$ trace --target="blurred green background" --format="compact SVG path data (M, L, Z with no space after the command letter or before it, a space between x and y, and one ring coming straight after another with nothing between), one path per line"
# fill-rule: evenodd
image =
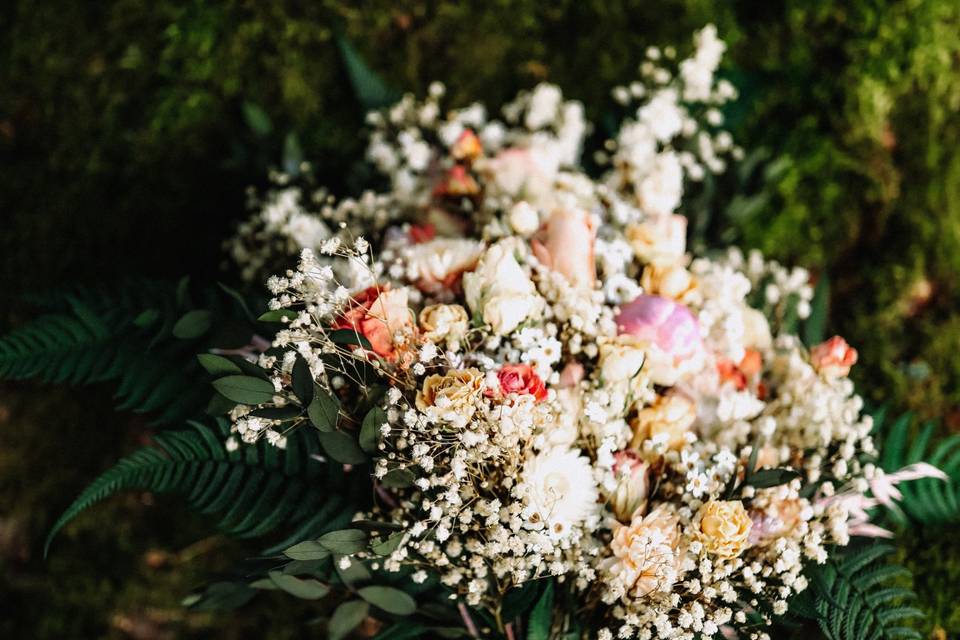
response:
M955 0L616 1L598 0L431 2L341 2L8 0L0 11L0 330L29 318L23 294L79 281L111 281L126 275L217 277L221 242L244 213L244 187L263 183L267 167L280 159L284 133L295 132L322 181L341 194L358 188L362 117L332 36L336 27L393 87L421 93L434 78L446 82L453 106L479 99L496 106L539 80L551 80L585 103L593 121L601 121L612 85L631 80L648 44L689 47L691 32L712 21L730 46L723 71L741 90L741 99L728 114L734 135L750 154L704 201L707 240L760 248L770 256L830 276L830 332L844 334L861 352L855 380L866 399L941 420L943 432L960 430L960 290L960 4ZM271 597L228 617L183 613L178 599L245 552L243 545L208 535L203 521L171 502L148 495L121 496L84 515L58 541L48 562L42 559L42 539L54 519L86 482L150 434L140 418L112 413L109 388L57 389L30 384L0 385L0 636L14 638L303 637L310 608ZM928 617L918 627L933 637L960 637L960 542L935 531L914 531L902 539L900 555L911 567ZM256 136L243 115L247 103L259 106L273 122L274 135Z

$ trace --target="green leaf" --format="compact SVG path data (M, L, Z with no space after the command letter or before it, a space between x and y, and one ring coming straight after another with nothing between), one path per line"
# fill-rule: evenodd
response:
M210 328L212 324L212 313L207 310L198 309L187 312L175 323L172 329L172 333L176 338L186 340L198 338L207 332Z
M302 356L297 355L295 361L292 371L292 386L294 393L304 407L309 405L313 399L314 391L314 380L309 366Z
M345 530L332 531L320 537L317 542L329 551L342 555L351 555L360 551L366 547L367 539L367 535L364 531L357 529L343 529Z
M756 472L750 475L745 479L744 484L756 488L766 488L773 487L785 484L802 475L798 470L782 468L780 469L764 469Z
M288 421L298 417L302 414L302 408L292 405L278 407L272 406L259 408L249 412L252 416L275 420Z
M134 325L141 328L145 328L150 326L158 320L160 316L160 312L156 309L150 308L152 309L147 309L138 314L133 321Z
M830 284L827 274L823 273L818 280L811 303L811 309L810 314L804 323L803 332L804 342L809 348L824 341L827 320L829 313Z
M329 332L327 335L330 340L336 344L349 345L357 345L368 351L373 351L372 345L368 339L354 329L339 329Z
M323 432L331 432L335 431L339 415L340 405L339 400L324 389L317 387L314 392L314 396L307 409L309 418L312 424L318 429Z
M554 594L554 585L551 580L547 585L532 611L529 618L528 625L527 640L549 640L552 623L552 618Z
M284 171L288 174L294 176L300 174L300 167L304 158L303 151L298 138L294 132L289 132L284 139L283 158Z
M344 464L362 464L367 462L367 458L357 443L357 441L350 435L341 431L334 431L330 432L320 432L318 435L320 442L325 452L333 459Z
M293 560L309 561L312 560L321 560L325 559L331 555L330 551L317 541L303 541L283 551L284 555Z
M398 96L374 71L370 69L350 42L340 32L335 32L334 37L356 97L359 103L364 110L368 111L388 106L397 100Z
M273 582L282 590L298 598L310 600L316 600L324 597L330 592L330 588L326 585L314 579L302 579L295 576L285 574L278 571L271 571L268 575Z
M366 601L382 610L395 615L402 616L410 615L416 611L416 601L406 593L398 589L384 586L368 586L358 590L357 594Z
M406 488L412 485L416 479L415 474L408 469L394 469L387 473L381 480L381 484L388 488Z
M258 321L270 323L283 323L285 319L288 321L293 319L298 316L297 312L291 309L278 309L266 312L258 317Z
M259 137L265 137L269 135L273 129L272 123L269 117L261 107L251 102L244 102L242 106L242 110L245 121L255 135Z
M233 362L227 358L218 355L206 353L197 354L197 358L203 368L212 375L219 376L242 374L242 370Z
M256 590L244 583L223 581L211 584L206 588L202 594L195 594L184 600L184 605L199 611L229 610L239 608L251 600L256 594Z
M216 380L212 383L215 389L225 397L240 404L253 405L271 402L275 394L274 387L270 382L251 376L232 375Z
M359 443L362 449L366 452L372 454L377 452L380 436L380 426L387 422L387 414L381 407L373 407L366 415L363 421L359 437Z
M388 556L396 550L404 539L405 533L401 531L396 533L381 541L372 545L371 546L371 550L378 555L383 556Z
M341 640L350 634L367 616L369 612L369 604L363 600L352 600L340 604L334 612L330 620L328 627L328 635L331 640Z

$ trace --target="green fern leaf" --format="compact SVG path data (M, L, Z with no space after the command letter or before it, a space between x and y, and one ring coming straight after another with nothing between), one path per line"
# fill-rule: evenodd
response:
M353 516L351 492L345 485L340 467L320 463L315 457L320 451L314 432L303 429L289 436L287 449L283 452L264 442L228 453L222 442L229 429L225 421L218 421L215 429L193 422L188 430L162 433L156 436L154 445L138 450L109 469L83 491L54 524L46 541L45 554L57 533L79 514L98 502L120 491L133 489L178 494L184 497L190 507L206 514L217 515L219 529L241 538L257 537L281 529L294 532L280 545L289 546L291 537L299 541L339 527Z

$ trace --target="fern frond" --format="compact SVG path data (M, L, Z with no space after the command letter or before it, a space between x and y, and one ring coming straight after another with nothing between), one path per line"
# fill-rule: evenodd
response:
M55 535L75 517L96 503L120 491L133 489L182 495L190 507L203 513L217 516L219 528L226 533L243 538L258 537L282 528L288 536L278 547L290 546L289 540L299 541L344 524L352 517L351 491L344 487L343 474L338 467L321 463L315 457L321 450L313 432L299 431L289 436L286 451L263 442L228 453L223 441L229 430L226 421L217 421L215 429L193 422L188 430L162 433L156 436L154 445L143 448L121 460L98 478L79 495L52 527L46 542L45 555Z
M882 415L874 418L876 434L881 452L879 464L887 472L893 472L913 463L926 462L944 471L948 477L948 481L934 478L927 478L901 483L898 488L904 496L899 505L902 510L890 511L891 516L902 525L909 519L923 524L934 525L943 525L960 522L960 434L955 434L938 440L934 439L936 425L930 421L920 425L916 431L912 428L912 416L908 413L887 425Z
M890 581L910 575L908 570L900 566L885 564L882 558L891 552L891 547L879 544L872 544L864 547L839 550L823 565L811 565L807 571L811 588L797 597L797 606L791 603L791 615L814 618L827 640L889 640L895 638L921 638L915 630L903 626L903 622L923 615L921 611L904 603L917 598L911 589L889 585Z

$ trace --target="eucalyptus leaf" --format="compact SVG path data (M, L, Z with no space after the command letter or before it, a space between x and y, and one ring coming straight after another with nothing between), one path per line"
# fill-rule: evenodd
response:
M408 469L394 469L387 473L381 480L381 484L388 488L405 488L411 486L416 479L415 474Z
M768 488L785 484L796 478L801 477L801 473L793 469L782 469L764 469L750 475L745 480L744 484L756 488Z
M357 331L353 329L339 329L329 332L327 335L330 340L336 344L349 345L357 345L367 350L372 351L373 349L372 345L368 339Z
M369 612L369 603L363 600L352 600L340 604L334 612L330 620L328 627L328 635L331 640L340 640L350 634L367 616Z
M340 431L325 432L321 431L318 435L321 444L325 452L332 458L338 462L345 464L362 464L367 462L367 457L360 448L356 440L350 435L344 432Z
M212 313L207 310L202 310L198 309L187 312L177 320L172 329L172 333L176 338L186 340L198 338L207 332L210 328L212 324Z
M297 317L298 313L290 309L277 309L266 312L257 318L258 321L270 323L282 323L284 319L291 320Z
M243 116L247 124L253 133L259 137L265 137L270 134L273 129L272 123L269 117L263 109L255 103L249 102L243 102L242 109Z
M207 353L197 354L198 361L205 370L212 375L219 376L242 374L242 369L226 357Z
M372 580L372 575L362 562L353 559L349 559L349 563L345 568L341 566L341 562L342 556L335 556L333 564L337 574L343 584L351 586Z
M292 387L295 395L299 399L303 406L309 405L313 398L314 392L314 381L312 373L308 364L302 356L297 355L292 371Z
M251 411L249 415L274 420L289 421L301 415L303 410L299 407L294 405L279 407L264 407Z
M273 385L268 381L251 376L231 375L214 381L212 386L221 394L228 399L241 404L254 405L271 402L275 393Z
M357 592L358 595L371 604L388 613L400 616L410 615L416 611L416 602L410 595L396 588L377 585L360 588Z
M289 594L302 599L315 600L322 598L328 594L330 590L328 586L314 579L303 579L276 571L273 571L268 574L271 580L281 589Z
M210 584L199 597L192 596L185 601L185 605L200 611L228 610L235 609L249 602L256 594L256 590L245 583L224 581Z
M249 583L252 588L263 590L279 590L280 588L269 578L262 578Z
M366 415L363 421L359 437L359 443L362 449L368 453L377 453L380 433L380 428L387 420L386 412L381 407L373 407Z
M371 550L378 555L387 556L395 551L403 540L405 533L401 531L396 533L385 539L375 544L371 545Z
M331 432L335 431L339 415L340 404L337 398L324 389L318 387L314 391L313 398L308 407L308 416L312 424L318 429L323 432Z
M323 560L331 555L330 550L316 541L303 541L283 551L284 555L293 560Z
M139 328L145 328L155 323L160 316L160 312L156 309L151 308L145 310L136 316L132 323Z
M367 541L367 535L364 531L357 529L344 529L327 533L320 537L317 542L329 551L342 555L350 555L362 550L366 547Z

